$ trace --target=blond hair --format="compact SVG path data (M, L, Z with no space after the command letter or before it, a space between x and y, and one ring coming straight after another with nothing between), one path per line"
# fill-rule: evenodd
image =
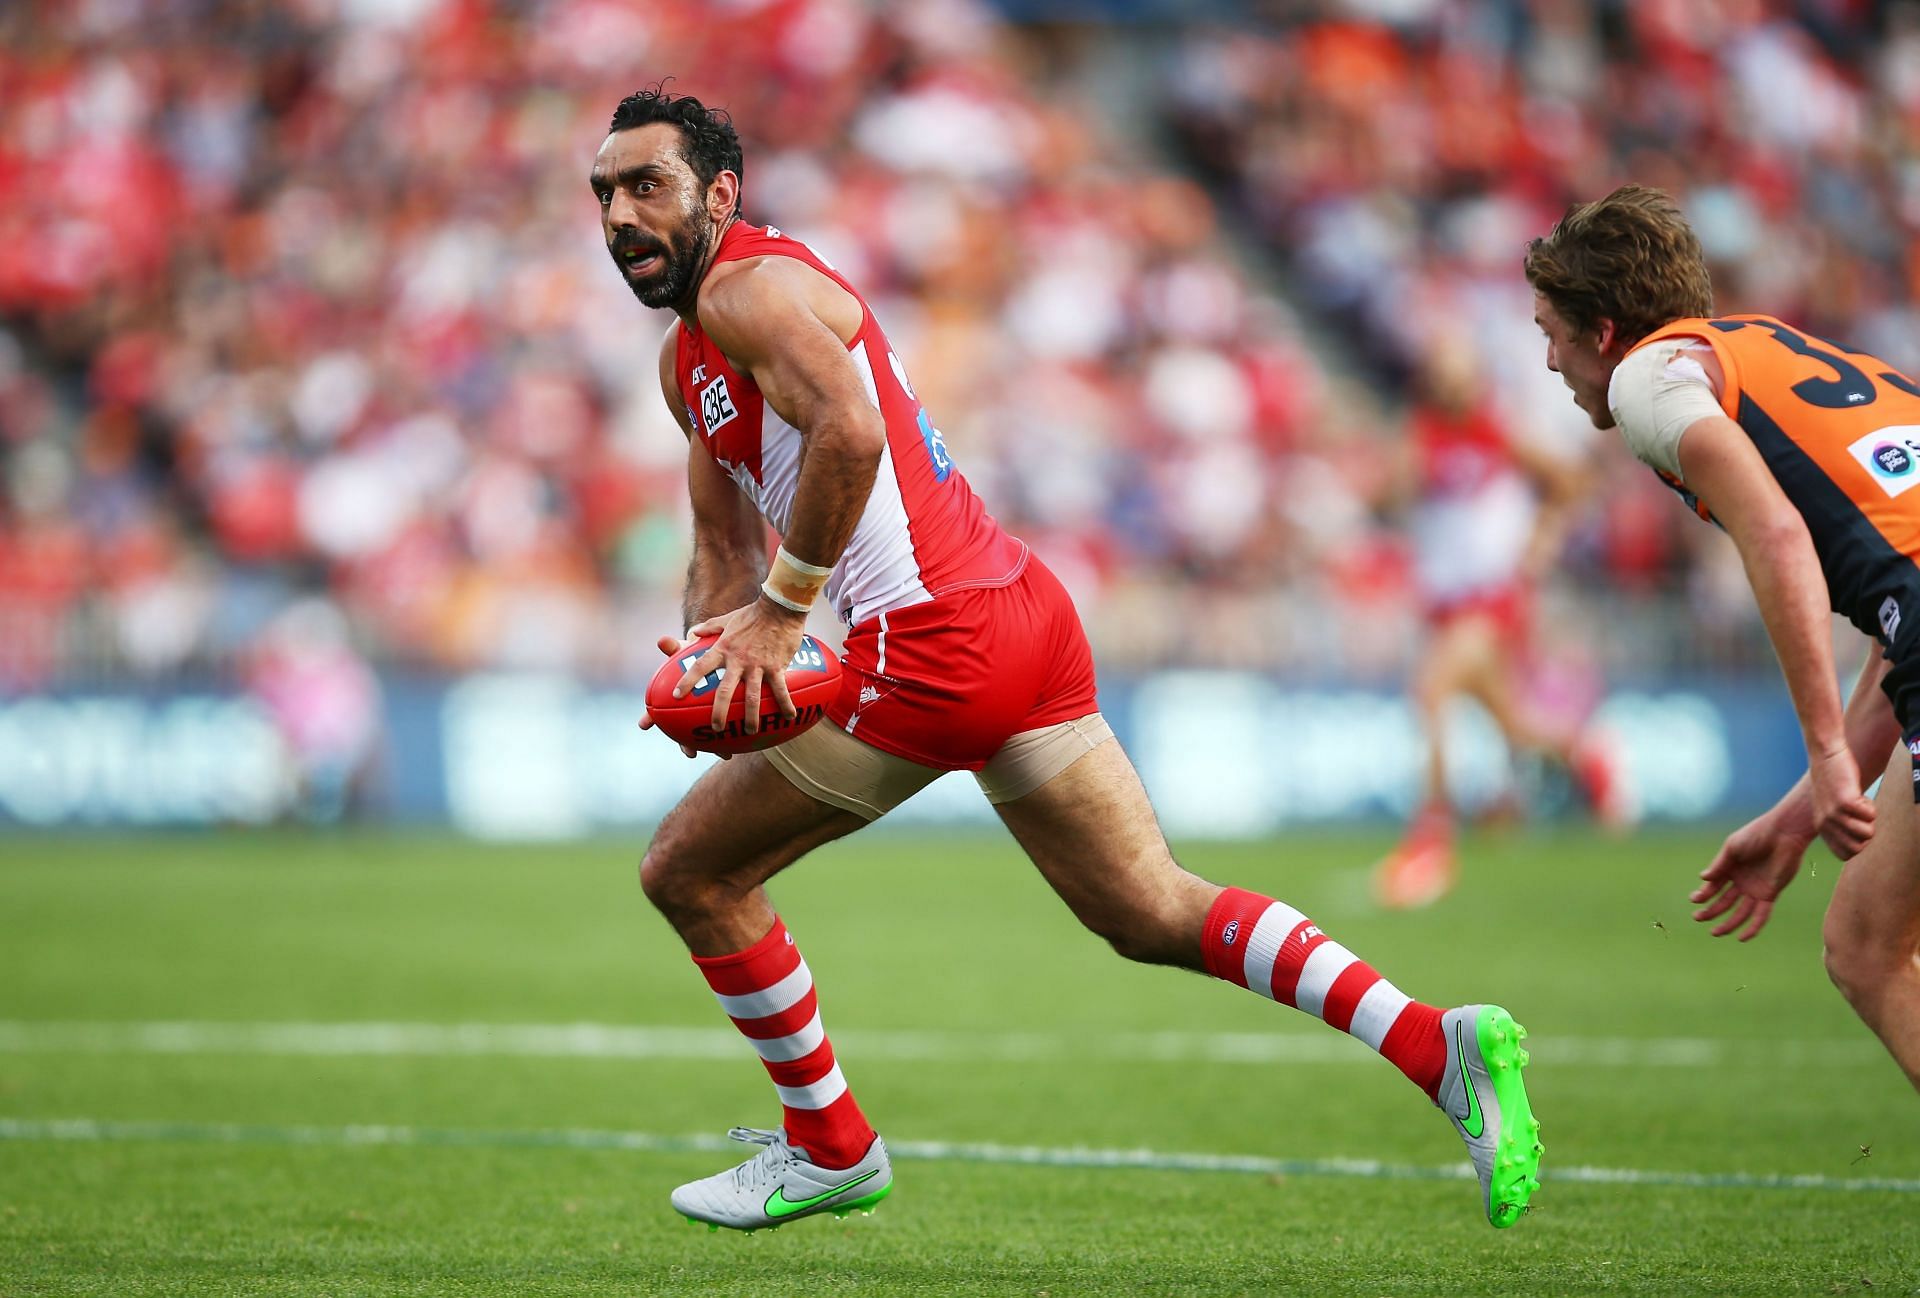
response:
M1602 320L1611 320L1621 341L1632 343L1675 319L1711 316L1714 307L1710 276L1700 242L1672 199L1659 189L1627 184L1597 201L1572 206L1546 236L1528 243L1523 267L1528 281L1580 337L1595 332Z

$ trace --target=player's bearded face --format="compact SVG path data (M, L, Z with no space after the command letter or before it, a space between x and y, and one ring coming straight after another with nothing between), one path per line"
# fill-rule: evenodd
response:
M690 201L682 212L681 219L668 229L651 232L625 226L614 233L609 248L629 287L642 304L651 308L670 308L684 299L705 260L712 241L712 227L701 207Z

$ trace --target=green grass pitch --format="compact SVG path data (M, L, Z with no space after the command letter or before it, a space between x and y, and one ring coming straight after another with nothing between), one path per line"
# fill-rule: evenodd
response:
M750 1237L690 1227L667 1208L670 1187L735 1161L708 1144L730 1125L778 1122L770 1085L634 882L638 842L506 847L384 833L0 839L0 1295L1016 1294L1920 1294L1920 1103L1820 971L1818 922L1837 867L1819 856L1755 944L1713 941L1687 919L1686 890L1718 838L1664 831L1620 843L1573 831L1469 840L1461 890L1428 912L1390 916L1368 905L1364 871L1382 838L1332 835L1183 849L1192 869L1288 899L1411 994L1429 1001L1501 1000L1532 1030L1531 1088L1548 1149L1545 1184L1529 1217L1505 1233L1487 1227L1450 1126L1386 1064L1311 1020L1194 975L1127 965L1078 928L1001 834L923 837L879 831L823 851L776 884L775 899L809 958L843 1065L874 1122L901 1151L895 1193L872 1218L812 1219Z

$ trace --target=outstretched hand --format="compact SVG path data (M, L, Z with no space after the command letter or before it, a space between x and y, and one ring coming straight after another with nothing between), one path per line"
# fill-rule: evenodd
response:
M1707 868L1701 872L1702 884L1693 891L1689 899L1700 906L1692 917L1699 922L1721 921L1711 930L1716 938L1740 930L1739 941L1750 941L1767 925L1775 900L1796 875L1811 839L1780 827L1771 813L1761 816L1730 835Z

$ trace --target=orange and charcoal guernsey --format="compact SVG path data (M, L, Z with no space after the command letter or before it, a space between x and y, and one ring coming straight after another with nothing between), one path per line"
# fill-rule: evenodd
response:
M1782 489L1805 520L1829 588L1833 609L1891 650L1907 648L1900 631L1920 625L1920 489L1920 384L1876 357L1807 334L1768 316L1679 319L1646 336L1635 349L1669 337L1697 339L1711 346L1724 376L1721 407L1749 436ZM1712 517L1683 484L1661 475L1703 519Z

